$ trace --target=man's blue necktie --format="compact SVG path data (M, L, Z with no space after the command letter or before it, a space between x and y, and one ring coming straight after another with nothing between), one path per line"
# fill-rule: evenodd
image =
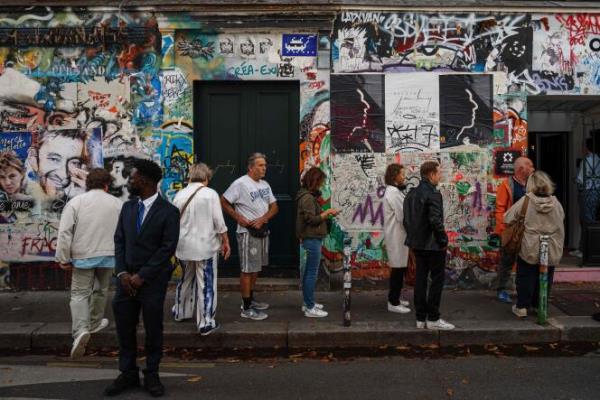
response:
M137 221L137 233L140 233L142 225L144 215L145 207L143 202L141 200L138 204Z

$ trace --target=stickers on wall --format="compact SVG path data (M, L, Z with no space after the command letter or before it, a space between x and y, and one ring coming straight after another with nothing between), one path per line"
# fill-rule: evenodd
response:
M521 150L515 149L496 149L494 152L494 174L497 176L512 176L514 173L514 163L522 154Z
M299 34L282 34L282 55L295 57L302 56L308 56L312 57L317 56L317 35Z

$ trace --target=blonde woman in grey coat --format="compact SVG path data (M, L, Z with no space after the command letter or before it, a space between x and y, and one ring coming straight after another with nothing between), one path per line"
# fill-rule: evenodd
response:
M512 309L516 316L522 318L527 317L528 309L536 310L538 305L539 285L540 235L549 235L548 286L549 291L553 280L554 267L559 264L563 253L564 231L564 211L560 203L553 194L555 185L547 174L541 171L536 171L528 179L526 188L527 194L516 203L506 212L504 219L507 224L517 220L526 198L528 202L524 223L525 228L520 251L517 258L517 274L516 278L517 296L517 303Z
M401 292L403 285L404 276L408 263L409 248L404 244L406 237L406 232L403 225L403 209L405 182L405 170L402 165L395 163L387 166L385 177L386 188L383 202L384 206L384 239L388 257L388 263L391 269L390 276L390 287L388 297L388 311L398 313L409 313L410 309L408 308L409 302L401 299Z

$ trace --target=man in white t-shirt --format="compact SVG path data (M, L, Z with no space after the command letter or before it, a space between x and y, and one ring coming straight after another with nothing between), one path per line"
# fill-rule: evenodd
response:
M248 160L248 173L234 181L221 197L221 203L224 211L238 223L237 232L237 238L241 272L240 277L240 285L243 302L241 317L256 320L264 320L269 316L264 312L270 305L259 302L254 299L254 289L257 277L263 266L268 265L268 250L269 240L268 221L278 213L278 207L270 186L264 179L267 165L265 155L261 153L253 153Z

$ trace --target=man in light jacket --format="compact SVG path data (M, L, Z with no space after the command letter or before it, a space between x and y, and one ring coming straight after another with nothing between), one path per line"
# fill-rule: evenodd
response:
M83 355L91 334L98 332L109 325L109 320L103 317L106 304L106 295L115 263L113 238L122 204L120 200L107 193L112 179L109 173L100 167L90 171L86 179L87 192L71 199L65 206L61 217L55 258L63 270L72 271L70 308L72 317L72 331L74 340L70 357L78 357Z
M180 237L175 255L180 260L183 270L183 275L177 287L175 301L172 311L175 320L180 321L192 318L195 307L197 328L201 335L206 336L220 327L215 320L217 301L217 270L219 249L226 260L230 254L230 247L218 193L207 186L213 172L203 163L192 165L189 171L190 183L186 188L177 193L173 203L181 212L180 231Z

